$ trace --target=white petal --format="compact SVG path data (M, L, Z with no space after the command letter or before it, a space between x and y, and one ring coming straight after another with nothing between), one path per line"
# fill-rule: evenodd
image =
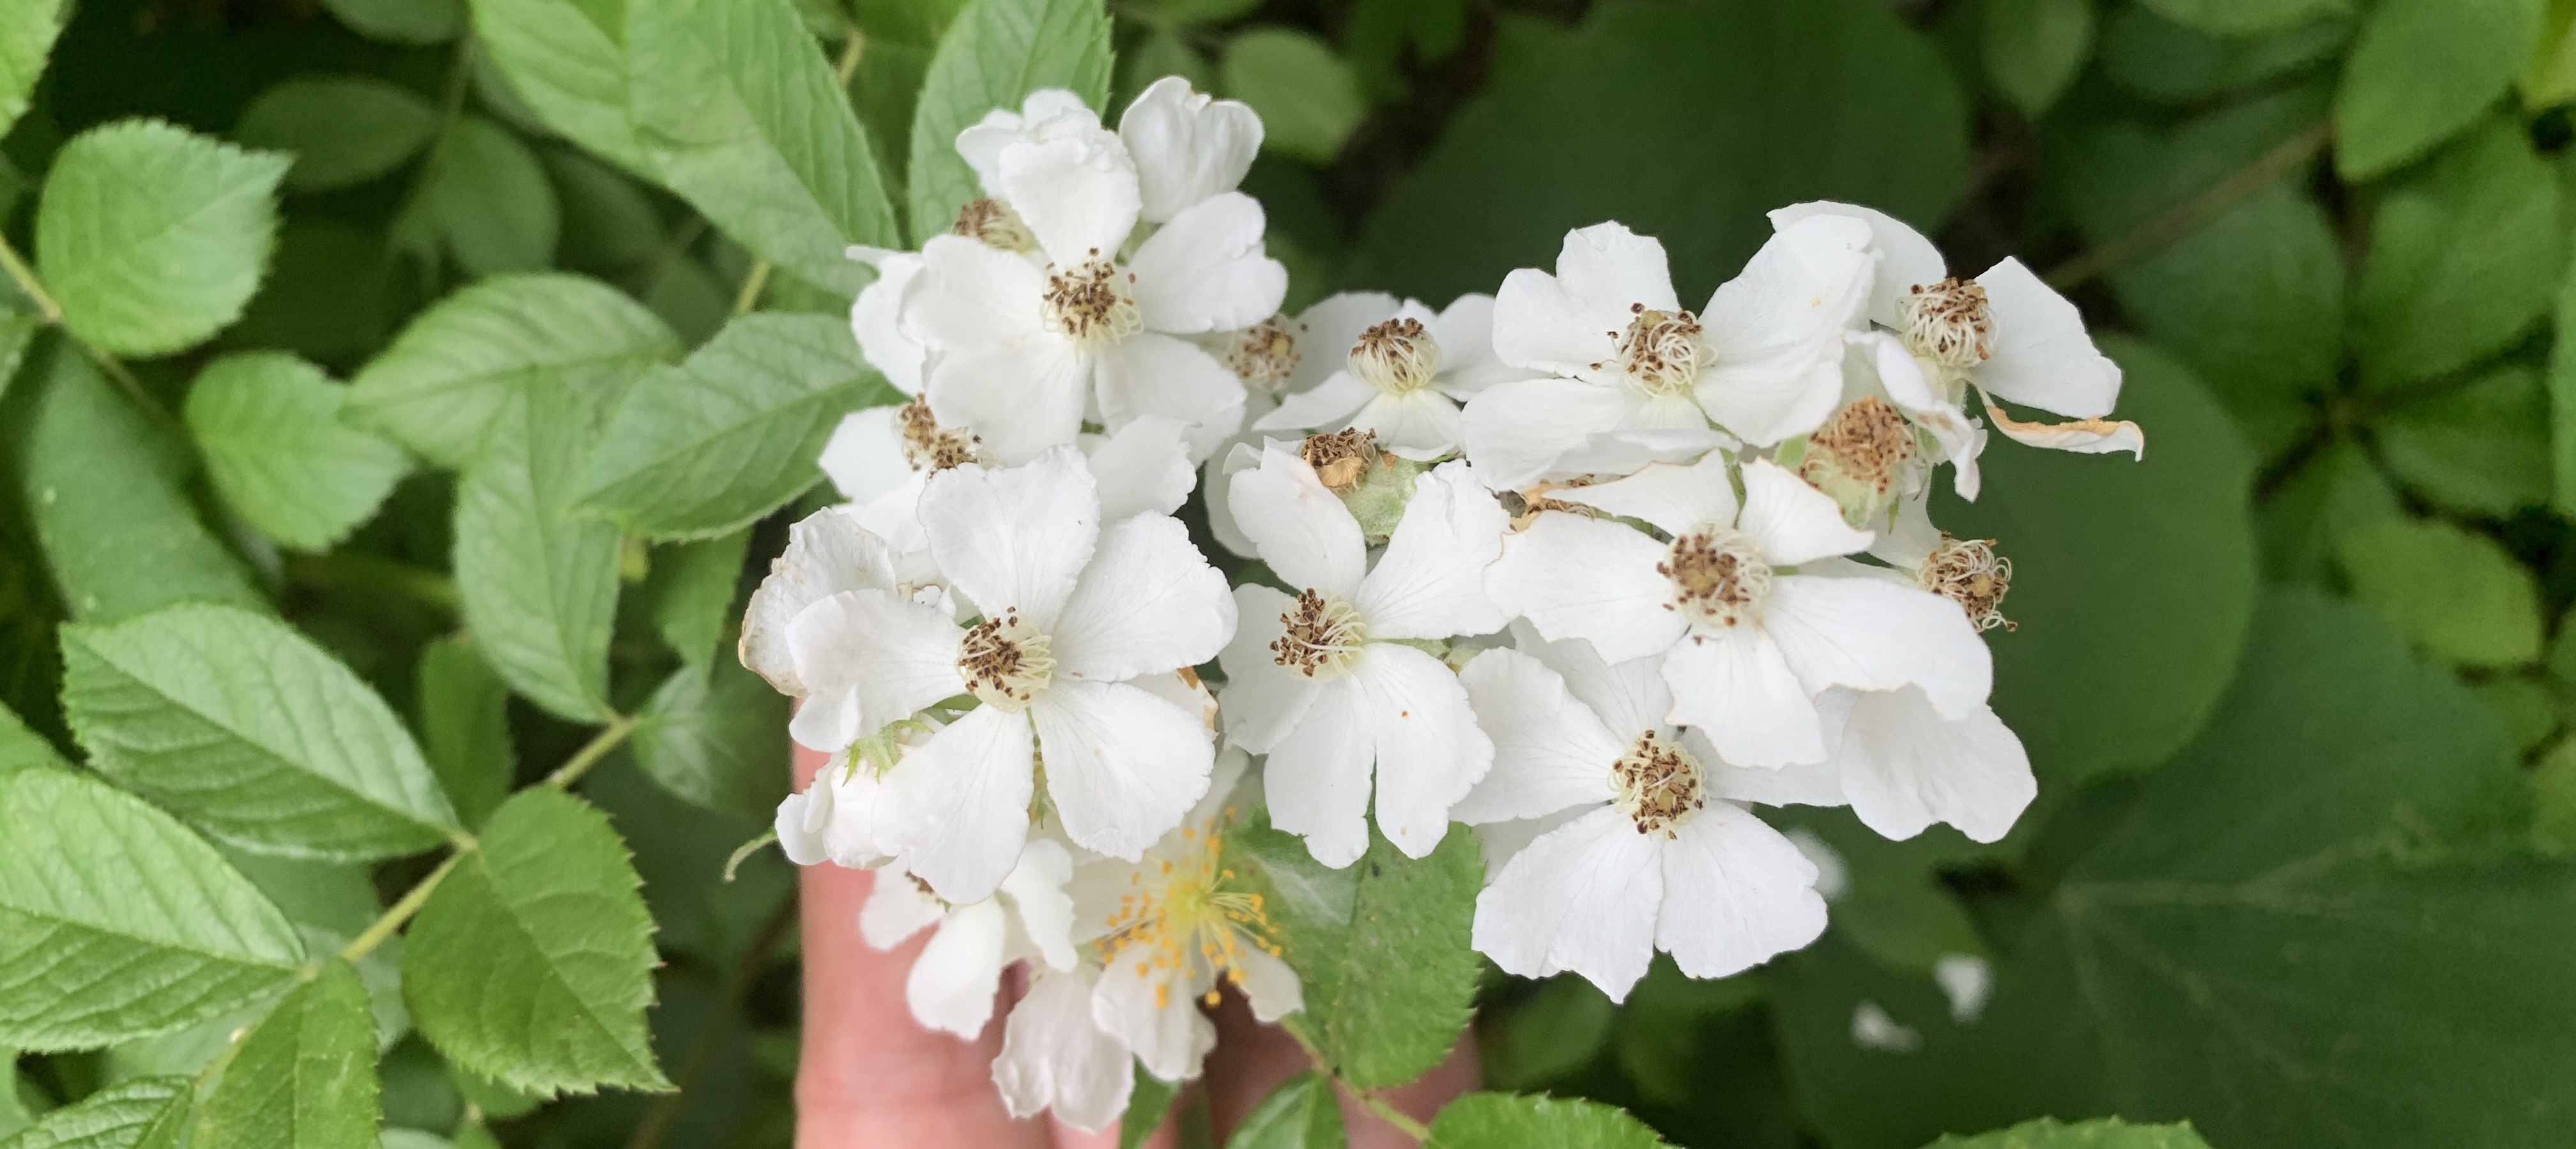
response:
M2103 454L2128 451L2137 459L2143 459L2144 438L2142 429L2134 422L2091 419L2055 424L2015 421L1989 401L1985 405L1986 414L2006 436L2026 445L2086 454Z
M1494 744L1494 762L1489 774L1450 813L1459 820L1472 824L1538 818L1580 804L1601 804L1614 796L1608 784L1610 766L1626 752L1627 745L1569 693L1562 678L1532 657L1511 649L1492 649L1477 655L1459 675L1481 726Z
M820 864L829 858L824 846L824 830L829 826L832 810L832 787L821 776L806 791L791 793L780 802L773 820L773 827L782 851L794 865L806 866Z
M1395 296L1380 292L1342 292L1315 303L1297 317L1292 330L1299 359L1284 390L1293 394L1312 389L1332 374L1345 370L1349 352L1366 329L1397 314L1402 304Z
M1478 898L1472 932L1473 945L1507 971L1526 977L1543 977L1571 969L1594 983L1614 1001L1620 1001L1646 971L1652 958L1657 908L1665 897L1663 872L1658 857L1661 837L1641 834L1627 816L1605 806L1539 838L1517 853Z
M1048 449L1025 467L992 469L970 464L939 472L925 485L920 514L941 572L989 618L1014 611L1044 632L1052 629L1083 568L1093 558L1100 526L1096 483L1077 450L1067 445Z
M1260 466L1231 476L1230 503L1236 522L1274 572L1290 585L1348 599L1356 595L1363 573L1365 546L1358 524L1341 500L1321 484L1311 467L1291 449L1275 446L1264 449Z
M1372 638L1439 638L1499 631L1509 618L1486 594L1486 570L1500 555L1510 518L1464 462L1451 462L1415 478L1415 492L1374 569L1363 580L1354 601Z
M1820 215L1798 221L1766 241L1740 276L1717 289L1703 318L1705 344L1716 363L1701 373L1697 393L1701 404L1718 423L1752 444L1768 445L1815 428L1832 412L1841 395L1842 338L1868 299L1875 260L1867 224L1847 217Z
M1239 379L1207 351L1187 341L1148 330L1098 349L1095 368L1101 416L1113 431L1142 416L1165 416L1186 424L1192 462L1208 456L1240 430L1246 393Z
M790 541L748 603L737 653L744 666L763 676L782 693L800 697L807 691L796 675L787 637L789 624L803 609L832 594L873 587L890 589L895 581L891 560L882 541L861 526L859 518L846 508L823 508L790 527Z
M1792 764L1777 768L1738 767L1724 762L1711 745L1701 752L1705 737L1694 729L1685 733L1685 745L1701 758L1711 794L1737 804L1839 806L1851 804L1842 782L1842 772L1829 747L1826 761ZM1826 719L1829 732L1834 721Z
M947 911L947 905L925 891L904 872L890 869L874 874L869 896L862 908L858 924L861 936L868 945L880 951L891 950L921 930L939 922Z
M1010 1115L1023 1120L1051 1108L1058 1120L1088 1133L1108 1129L1127 1107L1133 1083L1130 1055L1123 1045L1093 1023L1092 996L1100 973L1087 967L1067 972L1038 974L1007 1017L1002 1049L992 1066L994 1080Z
M1088 850L1131 860L1178 824L1207 789L1213 756L1212 735L1196 715L1132 685L1059 679L1030 708L1047 767L1049 792L1068 836Z
M814 749L833 753L890 722L906 718L926 705L962 692L965 684L955 668L961 630L941 611L896 597L891 591L868 589L835 594L801 611L788 627L788 639L800 679L826 704L848 698L857 708L835 744L803 743ZM823 729L800 712L794 725L800 740Z
M2017 259L2008 257L1976 278L1986 294L1995 339L1994 355L1972 372L1979 386L2008 401L2038 407L2070 418L2089 419L2108 415L2114 407L2123 378L2119 366L2097 350L2075 305L2046 285Z
M1233 636L1236 609L1223 574L1207 563L1190 541L1184 525L1164 515L1139 515L1113 524L1101 533L1099 546L1051 633L1058 673L1086 679L1115 680L1161 674L1212 660Z
M2036 794L2036 783L2020 740L1989 710L1982 707L1957 720L1942 720L1918 688L1860 694L1837 759L1854 813L1873 830L1890 839L1908 839L1936 821L1951 824L1976 842L2001 840Z
M1667 650L1687 629L1681 614L1670 608L1674 592L1669 580L1654 568L1667 558L1669 548L1642 532L1620 524L1566 512L1544 512L1535 517L1526 529L1505 538L1503 554L1487 572L1487 591L1505 613L1526 616L1550 641L1578 637L1591 641L1606 661L1621 662Z
M1917 230L1874 208L1822 200L1780 208L1767 214L1776 232L1812 215L1835 215L1861 219L1870 225L1872 246L1880 256L1866 317L1890 328L1900 328L1898 304L1915 286L1935 284L1947 276L1946 264L1936 247Z
M1230 471L1226 469L1229 456L1236 452L1245 452L1257 460L1258 454L1249 444L1235 442L1201 464L1201 480L1197 488L1203 497L1206 520L1212 534L1226 551L1243 558L1257 558L1257 548L1236 523L1231 507Z
M1245 946L1233 961L1234 967L1244 975L1238 985L1256 1019L1266 1024L1303 1008L1302 985L1295 971L1284 961L1256 948Z
M1222 692L1220 712L1229 741L1253 753L1267 753L1301 719L1316 687L1314 681L1279 664L1271 645L1285 634L1284 618L1295 600L1274 588L1248 583L1233 589L1238 619L1234 637L1218 656L1227 680Z
M1878 559L1908 570L1919 567L1940 542L1943 533L1930 522L1928 511L1928 491L1899 501L1894 508L1892 525L1875 539L1868 553Z
M1712 451L1690 464L1654 463L1625 478L1598 484L1548 491L1548 498L1594 507L1615 516L1639 518L1676 537L1708 524L1731 525L1736 518L1737 501L1729 471L1729 460L1723 452Z
M1456 401L1432 388L1426 387L1401 396L1378 396L1369 401L1351 419L1348 426L1375 433L1380 448L1401 457L1417 461L1432 461L1457 452L1464 435L1463 419Z
M1129 1048L1150 1074L1171 1083L1196 1077L1207 1053L1216 1043L1215 1025L1199 1011L1184 963L1157 968L1140 947L1130 946L1108 955L1106 965L1092 998L1093 1023Z
M1138 248L1130 264L1135 302L1147 329L1181 335L1246 328L1278 312L1286 291L1287 275L1284 265L1264 254L1264 215L1257 200L1230 190L1184 209Z
M1699 978L1724 977L1748 969L1778 954L1803 947L1821 934L1828 918L1825 902L1814 890L1818 869L1784 836L1741 807L1713 802L1679 828L1661 854L1665 898L1656 928L1657 946L1671 953L1683 973Z
M1113 523L1136 514L1173 514L1186 500L1197 479L1188 447L1186 423L1165 416L1145 415L1135 418L1087 450L1087 463L1096 481L1103 523Z
M1337 371L1312 389L1284 397L1276 408L1252 423L1252 429L1259 431L1283 431L1338 430L1349 425L1352 417L1378 395L1375 389L1347 371Z
M971 1041L980 1034L991 1015L1003 967L1004 915L999 905L988 901L957 907L945 919L913 964L906 982L906 998L915 1019L927 1028L948 1032Z
M937 421L945 427L967 429L979 439L978 456L989 465L1016 466L1030 461L1049 448L1076 442L1095 369L1092 360L1066 341L1049 335L1016 341L944 351L932 357L925 376L926 398Z
M1669 721L1701 727L1725 761L1741 766L1768 768L1820 761L1825 755L1821 723L1810 697L1770 636L1749 625L1721 634L1698 634L1674 647L1662 669L1674 699Z
M1477 825L1473 827L1488 880L1500 875L1511 859L1537 839L1601 807L1594 805L1570 807L1548 816Z
M1134 228L1141 205L1137 173L1117 136L1097 127L1060 133L1042 141L1018 141L1002 148L998 162L1001 193L1028 226L1051 262L1059 268L1075 268L1090 260L1113 258Z
M1939 595L1874 579L1788 576L1775 579L1765 611L1763 629L1779 646L1789 666L1811 695L1837 685L1863 690L1893 690L1910 683L1920 686L1943 717L1964 718L1983 706L1991 686L1991 652L1956 604Z
M904 865L952 903L967 904L989 897L1015 864L1027 836L1027 811L1033 787L1032 735L1027 717L986 706L971 711L915 749L887 781L919 815L903 832Z
M925 264L919 254L893 253L877 264L878 277L861 291L852 304L849 321L864 358L900 390L912 396L921 392L925 347L900 326L904 298L921 275Z
M904 329L934 349L967 349L1047 335L1041 321L1040 305L1046 287L1044 272L1027 260L962 236L936 235L927 241L921 254L922 267L901 300L900 322Z
M1236 189L1258 151L1264 135L1261 120L1247 105L1195 92L1185 78L1169 75L1148 86L1123 113L1118 130L1135 163L1140 178L1143 219L1160 224L1199 201Z
M1183 668L1169 673L1151 674L1128 680L1127 684L1143 690L1193 715L1212 733L1219 729L1219 706L1215 695L1191 668ZM1212 775L1212 786L1222 785L1225 756L1221 751L1216 773Z
M1458 297L1434 319L1426 322L1441 350L1442 362L1438 385L1444 393L1463 400L1497 383L1529 378L1530 371L1505 364L1495 352L1493 342L1495 297L1476 292Z
M1375 750L1363 692L1349 677L1316 684L1304 712L1291 731L1270 750L1263 775L1273 828L1304 837L1312 857L1328 867L1341 868L1357 860L1368 849L1367 815Z
M1583 447L1596 436L1625 427L1640 420L1642 400L1622 388L1570 379L1534 379L1495 384L1470 399L1463 412L1465 452L1485 481L1498 490L1517 490L1546 477L1573 470L1561 462L1570 453Z
M1549 643L1527 620L1516 620L1511 629L1515 647L1560 677L1574 699L1594 714L1623 748L1641 733L1665 727L1672 700L1660 670L1660 658L1648 656L1609 665L1590 642L1579 638Z
M830 688L811 690L791 716L789 730L795 744L829 754L839 752L863 735L863 713L857 692L845 686L837 685Z
M1073 902L1064 888L1072 873L1071 857L1063 845L1049 838L1040 837L1029 840L1012 872L1003 879L998 893L1007 900L1018 921L1021 934L1037 951L1041 960L1058 971L1072 969L1077 961L1072 939Z
M1490 771L1494 744L1480 728L1463 684L1445 663L1418 649L1389 643L1371 643L1353 665L1349 676L1365 694L1364 711L1372 728L1377 760L1377 818L1380 831L1408 857L1426 857L1444 837L1450 821L1450 810Z
M1699 459L1712 450L1733 450L1743 445L1732 437L1707 425L1705 417L1690 400L1668 395L1642 405L1637 411L1639 423L1675 422L1674 426L1643 425L1596 433L1558 458L1553 474L1562 478L1578 475L1626 475L1653 463L1681 463Z
M912 812L902 804L900 795L890 789L874 771L864 766L849 770L829 770L821 777L830 779L831 815L822 838L827 856L836 864L853 869L873 869L894 861L900 852L898 830L909 821Z
M1766 562L1779 566L1790 566L1829 556L1846 555L1866 549L1874 536L1869 532L1850 528L1833 499L1771 461L1759 458L1742 466L1746 502L1737 526L1761 545Z
M1095 129L1100 122L1078 95L1066 89L1043 89L1028 94L1017 113L1007 109L990 110L978 123L963 130L954 144L960 155L977 174L986 195L1003 195L999 182L999 154L1010 143L1035 138L1037 128L1063 116L1075 117L1074 124ZM931 225L944 225L944 221L931 221Z
M1963 498L1974 500L1979 488L1977 462L1986 434L1959 405L1938 393L1924 371L1924 363L1907 352L1899 340L1883 331L1850 337L1845 369L1849 375L1853 360L1861 360L1890 401L1919 426L1932 433L1940 449L1940 458L1955 464L1957 489Z
M883 406L852 411L838 423L818 458L818 464L843 498L858 503L868 503L909 482L916 474L903 452L896 422L899 406Z
M1656 239L1638 236L1614 221L1569 232L1562 246L1554 276L1532 269L1519 269L1508 275L1497 295L1493 319L1494 345L1498 358L1509 366L1582 376L1609 357L1619 335L1631 323L1635 309L1673 311L1679 308L1671 286L1664 250Z

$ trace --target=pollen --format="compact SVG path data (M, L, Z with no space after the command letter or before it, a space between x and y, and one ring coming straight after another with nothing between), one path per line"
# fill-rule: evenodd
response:
M1127 277L1110 261L1100 257L1095 249L1090 259L1071 270L1051 266L1042 300L1043 321L1049 329L1086 345L1113 342L1142 331L1141 315L1128 291Z
M1871 395L1848 404L1809 439L1809 452L1801 465L1801 476L1821 488L1833 478L1860 484L1878 497L1889 495L1905 465L1918 454L1914 432L1899 411L1887 401Z
M1380 455L1374 444L1375 432L1356 429L1345 429L1340 431L1308 436L1300 446L1300 457L1313 468L1323 486L1338 492L1344 491L1356 484Z
M1024 621L1014 608L974 625L961 641L956 666L976 698L1009 714L1025 708L1049 683L1055 663L1051 655L1049 637Z
M1347 670L1365 643L1365 632L1356 608L1342 599L1309 588L1301 592L1289 610L1280 617L1286 631L1269 645L1276 663L1310 679L1337 675Z
M1632 386L1650 395L1676 395L1686 393L1696 381L1701 366L1703 325L1691 311L1647 310L1640 304L1631 306L1634 317L1624 332L1615 334L1617 367Z
M1711 525L1686 533L1674 541L1667 559L1655 568L1673 583L1675 597L1672 606L1697 623L1733 628L1753 618L1769 591L1773 573L1752 537L1732 528Z
M1986 291L1971 278L1947 278L1936 284L1915 286L1899 303L1903 339L1911 352L1949 369L1967 369L1987 360L1994 354L1994 335Z
M1208 987L1197 1000L1212 1007L1219 997L1214 985L1220 981L1241 985L1245 979L1243 964L1251 951L1277 957L1285 953L1276 925L1266 916L1261 895L1238 888L1232 872L1220 866L1221 840L1215 820L1205 823L1184 854L1163 860L1146 891L1118 909L1101 944L1111 961L1132 961L1140 978L1162 970L1181 974L1156 984L1156 1008L1169 1007L1175 982Z
M1442 360L1440 348L1424 324L1414 318L1401 318L1378 323L1362 333L1348 353L1347 365L1353 374L1386 396L1403 396L1429 385L1439 371Z
M1668 839L1675 837L1674 830L1705 807L1707 795L1703 770L1694 756L1677 744L1650 730L1640 736L1630 751L1611 765L1611 782L1618 795L1617 809L1632 820L1640 834L1662 833Z
M939 424L925 400L917 399L897 410L896 424L903 453L912 469L919 472L939 471L978 461L980 438L962 429L945 428Z
M1247 387L1260 391L1274 391L1286 383L1302 360L1302 355L1284 317L1274 316L1235 334L1229 342L1224 362Z
M974 239L997 250L1016 253L1032 251L1038 246L1033 232L1009 205L989 197L977 197L963 206L952 226L952 233Z
M1958 603L1971 622L1981 632L2000 626L2010 631L2018 626L2004 617L1999 608L2009 590L2013 571L2010 560L1994 553L1995 540L1961 540L1945 534L1916 571L1919 585Z

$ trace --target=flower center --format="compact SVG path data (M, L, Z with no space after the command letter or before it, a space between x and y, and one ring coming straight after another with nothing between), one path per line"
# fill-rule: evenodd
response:
M1326 487L1337 492L1346 491L1359 482L1379 454L1373 444L1375 432L1350 428L1335 432L1308 436L1300 446L1300 455L1316 473L1320 482Z
M1616 335L1616 363L1629 383L1650 395L1676 395L1688 392L1699 374L1702 351L1700 339L1704 329L1693 312L1648 310L1641 304L1632 304L1633 320L1625 331Z
M896 420L902 451L912 470L926 472L944 470L976 461L980 438L962 429L944 428L938 423L925 400L917 399L897 410Z
M1960 540L1945 534L1916 571L1918 582L1924 588L1958 603L1978 631L1996 628L2017 629L1999 610L2011 584L2012 562L1994 553L1994 540Z
M963 205L952 227L952 233L974 239L998 250L1016 253L1036 250L1037 243L1033 233L1011 207L1001 201L988 197L978 197Z
M1195 958L1234 983L1242 982L1241 962L1248 946L1276 957L1285 955L1274 924L1267 918L1263 895L1235 888L1236 873L1221 866L1221 835L1213 818L1201 827L1184 827L1181 834L1194 845L1182 859L1152 862L1130 875L1135 892L1121 896L1119 908L1105 919L1110 931L1101 944L1111 962L1134 961L1137 976L1184 968ZM1169 979L1156 984L1156 1007L1170 1006ZM1211 1007L1218 1001L1213 989L1202 1000Z
M1951 370L1974 367L1994 354L1994 338L1986 291L1971 278L1949 278L1932 285L1915 285L1898 306L1903 327L1902 338L1911 352Z
M1132 276L1093 250L1090 260L1071 270L1051 266L1042 303L1043 322L1049 329L1086 345L1117 341L1142 330L1141 316L1128 290Z
M1849 403L1810 437L1797 470L1803 480L1836 500L1849 524L1860 527L1878 513L1903 480L1911 480L1915 469L1911 465L1921 453L1913 428L1893 405L1873 395Z
M1012 714L1024 709L1048 685L1055 663L1050 651L1050 638L1024 621L1013 607L970 628L960 644L956 665L971 692L984 703Z
M1310 588L1301 592L1291 608L1281 616L1286 632L1270 645L1276 663L1310 679L1337 675L1347 670L1365 643L1365 631L1355 607L1341 599Z
M1363 332L1348 353L1347 364L1352 373L1387 396L1403 396L1430 384L1441 366L1441 350L1423 323L1411 318L1401 318L1378 323Z
M1663 833L1668 839L1675 837L1674 829L1690 820L1706 803L1706 787L1700 763L1682 747L1650 731L1640 736L1629 752L1611 765L1611 781L1618 794L1616 808L1633 821L1639 834Z
M1766 597L1774 574L1751 537L1730 527L1710 525L1680 536L1673 544L1667 560L1655 568L1674 584L1675 606L1696 622L1732 628L1750 619Z
M1283 317L1274 316L1234 334L1225 356L1226 365L1249 387L1263 391L1274 391L1289 378L1303 358Z

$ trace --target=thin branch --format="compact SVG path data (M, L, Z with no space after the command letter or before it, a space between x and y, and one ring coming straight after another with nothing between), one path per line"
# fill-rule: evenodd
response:
M773 263L765 258L756 261L745 276L732 307L732 315L741 316L753 310L773 270Z
M350 963L355 964L396 933L425 903L437 887L475 846L470 838L462 841L459 848L340 951L339 958Z
M461 610L461 594L454 579L450 575L360 552L340 552L309 556L291 556L284 567L289 581L319 589L367 589L388 591L454 616Z
M2047 284L2061 291L2068 290L2111 269L2155 253L2213 221L2260 190L2319 155L2331 139L2331 124L2321 123L2278 144L2242 168L2198 194L2149 219L2122 236L2078 256L2048 273Z
M566 790L583 775L632 734L640 723L640 718L628 715L612 715L606 727L546 779L542 784Z
M0 265L23 293L36 304L41 318L47 325L58 324L62 317L61 307L45 288L32 269L15 249L4 238L0 238Z
M681 1070L672 1091L656 1098L636 1127L626 1149L657 1149L685 1108L690 1091L729 1035L731 1019L797 917L797 899L787 894L721 985L716 1004Z
M1315 1068L1366 1109L1415 1142L1425 1145L1433 1145L1430 1128L1399 1110L1372 1091L1359 1088L1341 1080L1330 1061L1294 1017L1283 1019L1280 1026L1306 1053Z

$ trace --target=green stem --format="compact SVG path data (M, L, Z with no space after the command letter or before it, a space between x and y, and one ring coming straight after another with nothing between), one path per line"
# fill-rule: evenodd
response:
M475 846L469 837L459 843L459 848L345 947L338 956L352 965L362 959L398 931L425 903L437 887Z
M732 308L732 314L738 316L746 314L753 310L773 270L773 264L768 259L760 259L754 263L743 280Z
M1423 1145L1433 1145L1430 1129L1370 1091L1353 1086L1339 1079L1331 1062L1304 1030L1295 1016L1283 1019L1280 1026L1307 1054L1315 1068L1361 1105L1412 1140Z
M31 268L5 238L0 238L0 266L16 284L36 305L43 322L49 325L60 323L62 316L60 305L44 287Z
M640 723L640 717L626 715L612 715L606 727L546 779L543 784L560 789L567 789L583 775L632 734Z
M360 552L340 552L311 556L290 556L285 569L290 581L319 589L352 589L388 591L451 615L461 611L461 594L454 579L442 573Z
M2046 283L2063 292L2118 266L2155 253L2213 221L2271 183L2319 155L2331 139L2331 124L2321 123L2278 144L2242 168L2198 194L2153 217L2110 242L2078 256L2048 273Z

